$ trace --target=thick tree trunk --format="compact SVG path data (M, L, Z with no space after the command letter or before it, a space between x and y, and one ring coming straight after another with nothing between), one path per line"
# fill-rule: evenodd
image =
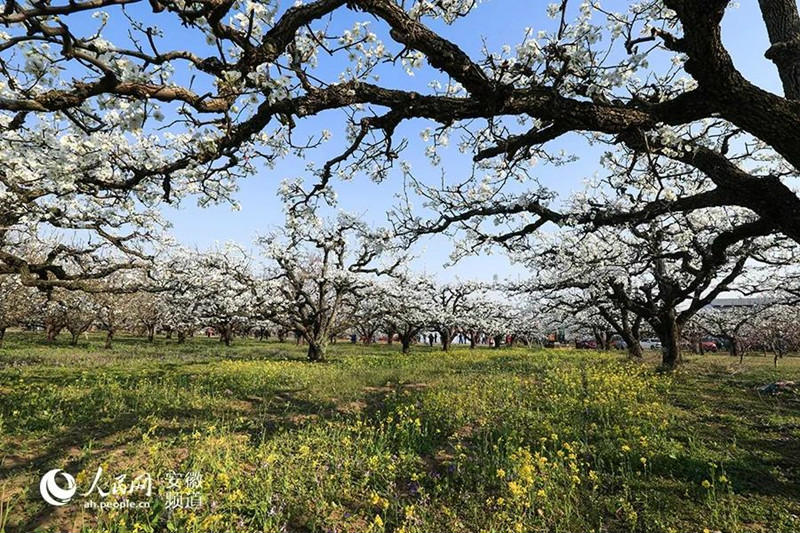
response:
M61 331L62 328L51 325L46 325L46 336L47 342L51 343L55 341L56 338Z
M0 327L0 347L2 347L6 331L6 327Z
M621 338L626 345L626 349L630 358L635 359L641 359L643 355L639 337L639 330L638 321L632 328L627 320L624 321L624 326L619 333Z
M147 326L147 339L150 343L154 342L155 334L155 326Z
M659 338L662 344L662 367L670 369L675 368L681 360L680 345L680 329L675 320L674 313L670 313L660 318L661 328L659 332Z
M112 328L108 328L107 331L104 347L104 349L111 349L112 345L112 342L114 334L114 329Z
M307 357L309 362L324 362L326 357L326 345L324 341L309 341L308 346Z
M470 349L474 349L476 347L478 335L477 333L474 333L469 335Z
M441 339L442 351L449 351L451 346L452 336L449 330L443 330L439 332Z
M71 332L71 336L70 345L72 346L76 346L78 341L78 338L80 334L79 332L77 333Z
M401 341L402 349L402 353L407 355L408 351L409 353L412 336L410 335L401 335L400 339Z
M759 5L768 33L771 46L764 55L777 66L786 98L795 100L800 98L800 17L796 0L759 0Z
M177 333L177 341L180 345L181 344L185 343L186 338L186 334L184 330L179 330Z
M233 324L224 324L217 328L216 328L219 334L219 341L225 344L225 346L230 346L233 339Z
M499 349L503 338L503 335L496 335L492 338L494 339L494 349Z
M632 339L630 340L624 339L626 343L629 357L633 359L640 359L643 357L641 345L638 339Z

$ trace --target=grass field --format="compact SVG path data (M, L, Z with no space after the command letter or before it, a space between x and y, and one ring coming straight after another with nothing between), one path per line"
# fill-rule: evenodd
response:
M161 339L150 345L140 339L121 338L112 351L101 350L101 338L84 340L76 347L45 345L37 338L11 333L0 353L0 532L57 531L169 531L192 532L254 531L401 532L655 531L800 531L800 395L760 396L755 387L780 379L800 379L800 358L784 358L775 370L769 358L746 358L743 365L725 355L694 357L672 375L659 374L654 364L625 362L620 355L595 352L459 349L447 354L422 348L404 357L398 347L333 345L330 363L306 364L301 347L239 339L228 349L209 339L195 339L183 346ZM64 506L47 505L40 496L39 481L46 471L59 467L75 477L79 494L86 492L101 465L106 489L115 475L148 473L154 482L147 509L88 509L85 502L111 502L123 496L77 495Z

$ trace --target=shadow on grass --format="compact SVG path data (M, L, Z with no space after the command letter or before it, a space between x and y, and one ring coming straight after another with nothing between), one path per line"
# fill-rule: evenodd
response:
M691 425L678 427L674 437L689 447L701 446L719 451L720 455L733 454L723 464L727 477L734 482L733 491L742 494L759 494L769 497L781 496L800 503L800 438L785 425L772 417L800 420L800 403L791 398L759 395L754 387L772 378L773 370L765 369L755 377L745 380L720 368L707 370L701 370L677 383L669 401L692 419ZM668 476L685 479L697 485L709 476L710 468L708 462L687 457L669 458L653 459L653 471Z
M297 428L312 419L331 418L342 415L329 404L320 404L303 399L299 396L305 389L277 390L271 398L246 397L242 398L230 397L240 403L238 407L213 410L205 409L187 409L172 407L159 408L152 413L124 413L107 423L81 424L72 426L51 437L38 453L10 466L0 465L0 480L24 472L33 472L37 479L51 468L59 468L73 474L102 461L108 454L124 449L141 438L141 432L148 430L141 425L148 416L157 415L160 420L180 420L179 427L160 426L152 433L153 437L161 440L180 436L192 431L199 425L214 424L224 419L233 420L237 414L246 414L250 424L238 427L234 424L229 428L234 432L248 434L254 442L266 440L277 433ZM26 533L49 525L58 507L45 505L27 520L9 529L9 533ZM28 487L26 497L28 501L39 501L38 482L34 486ZM92 443L91 452L84 453Z

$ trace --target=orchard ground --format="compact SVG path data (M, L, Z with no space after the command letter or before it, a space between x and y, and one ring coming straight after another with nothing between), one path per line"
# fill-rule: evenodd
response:
M103 350L101 338L82 339L77 347L45 345L39 337L10 332L0 359L0 532L59 531L179 531L183 532L268 531L524 532L529 531L800 531L800 396L789 393L773 396L760 395L755 387L778 380L800 380L800 358L784 358L774 369L771 358L746 357L743 364L725 355L692 356L673 374L658 373L655 353L644 364L625 361L619 353L603 354L594 351L455 348L450 354L420 346L404 357L397 346L333 344L328 364L307 364L303 347L238 339L229 349L212 339L198 338L181 345L162 339L151 345L138 338L119 338L113 350ZM88 509L86 501L109 502L121 496L84 495L101 465L104 471L100 486L106 488L115 475L149 473L154 483L148 509ZM57 467L75 476L78 492L65 506L50 506L39 496L41 475ZM199 497L190 505L168 496L169 488Z

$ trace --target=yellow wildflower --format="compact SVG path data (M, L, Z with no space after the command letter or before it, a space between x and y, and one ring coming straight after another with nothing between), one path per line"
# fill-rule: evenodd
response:
M512 482L508 482L508 486L509 490L513 496L518 497L523 494L523 490L521 486L516 482L514 481L510 481Z

